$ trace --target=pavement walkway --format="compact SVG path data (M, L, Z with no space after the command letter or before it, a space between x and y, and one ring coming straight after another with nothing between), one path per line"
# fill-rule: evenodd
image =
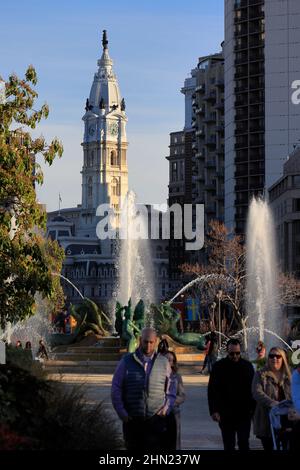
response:
M186 401L181 408L181 423L182 449L205 450L222 450L222 443L220 431L218 425L212 421L208 411L207 400L207 389L208 377L200 375L199 373L184 373L182 374L186 395ZM103 401L108 410L115 418L117 422L121 423L111 404L110 395L110 390L112 378L112 374L92 374L82 373L78 373L50 374L53 379L61 380L67 387L73 384L85 384L86 388L86 400L88 404L94 404ZM260 449L260 441L251 436L250 445L252 449Z

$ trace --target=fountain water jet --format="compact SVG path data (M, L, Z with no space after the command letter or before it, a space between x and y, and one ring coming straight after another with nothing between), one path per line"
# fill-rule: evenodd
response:
M119 256L117 266L119 273L119 283L116 296L119 302L123 305L127 305L131 297L132 305L136 305L139 300L143 299L145 303L146 309L156 300L154 284L154 279L153 266L148 237L148 228L147 221L143 215L139 210L135 202L135 192L129 191L124 202L122 209L120 234L121 233Z
M50 337L53 331L50 319L49 305L46 300L43 299L40 294L36 294L35 298L36 304L36 313L26 319L13 324L9 324L4 332L0 334L0 339L5 339L8 344L15 344L17 340L21 341L24 347L27 341L31 342L33 353L37 352L39 339L43 339L46 345L47 349L49 349Z
M268 330L275 334L279 339L282 334L282 315L278 296L277 281L277 267L275 243L275 233L272 215L267 203L261 199L257 199L253 198L250 205L248 217L246 250L247 256L247 279L246 294L248 322L249 327L258 327L259 331L259 339L264 341L264 332ZM254 345L251 344L247 346L252 350Z
M58 276L68 282L79 294L82 299L84 299L84 297L78 288L67 278L61 274L60 273L56 273L52 272L51 274L55 276Z
M208 274L202 275L195 279L191 281L179 290L167 303L171 304L176 298L191 287L196 284L200 284L202 282L207 282L207 281L216 279L217 280L224 281L232 283L234 282L233 279L228 276L225 276L220 274L216 274L212 273L213 274Z

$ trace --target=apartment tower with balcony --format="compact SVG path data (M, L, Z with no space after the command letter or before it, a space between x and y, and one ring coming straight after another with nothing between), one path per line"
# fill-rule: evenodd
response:
M249 201L253 195L263 194L281 175L283 161L300 139L300 106L292 100L296 80L300 80L300 2L296 0L225 0L225 37L224 48L225 70L225 219L226 225L241 234L245 233Z

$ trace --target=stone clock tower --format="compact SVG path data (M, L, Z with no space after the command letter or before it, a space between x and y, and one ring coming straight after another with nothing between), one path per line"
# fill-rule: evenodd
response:
M127 118L125 111L125 101L121 96L116 76L113 70L113 62L109 56L107 35L104 29L102 42L103 48L102 56L98 61L98 70L95 74L89 97L86 102L86 111L83 117L84 125L84 138L82 143L84 156L82 172L82 210L94 219L97 207L101 204L108 203L112 205L117 215L128 190L127 146L126 127Z

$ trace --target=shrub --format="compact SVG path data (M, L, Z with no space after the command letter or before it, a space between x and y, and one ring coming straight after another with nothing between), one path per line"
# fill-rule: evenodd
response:
M85 402L84 397L85 389L81 386L72 386L69 390L61 383L38 378L28 371L13 365L0 365L0 421L2 428L2 441L0 436L0 449L18 449L22 448L56 450L87 450L118 449L122 447L122 441L115 423L104 408L103 403L93 406L88 406ZM7 439L3 439L3 435L8 435Z

